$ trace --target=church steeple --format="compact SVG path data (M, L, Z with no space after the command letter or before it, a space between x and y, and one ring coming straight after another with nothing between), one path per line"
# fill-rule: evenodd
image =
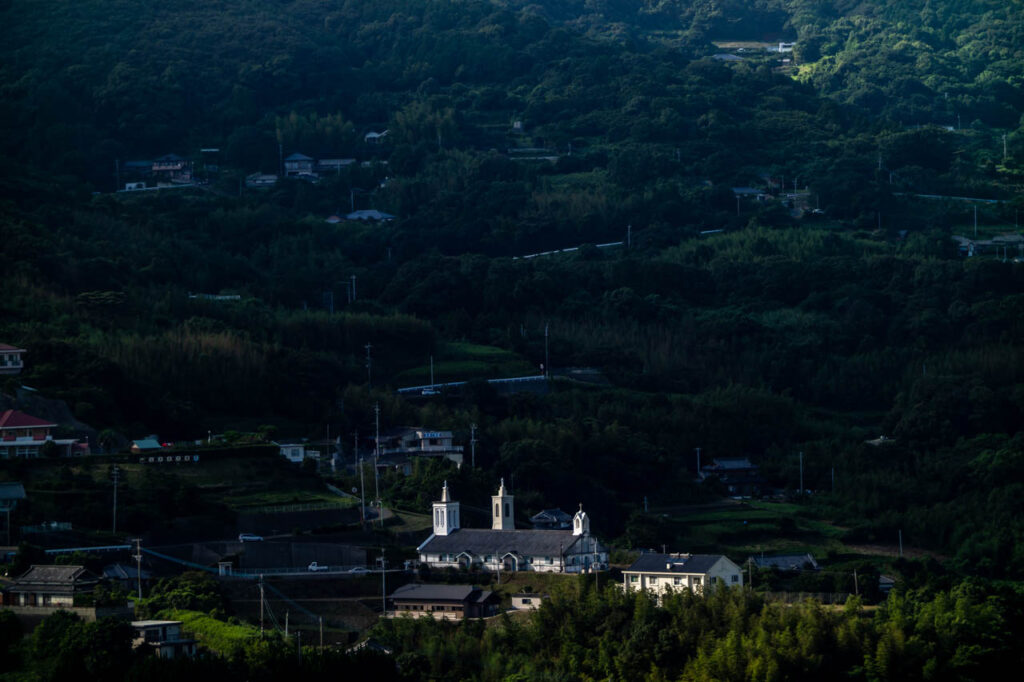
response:
M441 500L433 503L433 529L434 535L441 536L446 536L459 529L460 525L459 514L460 516L460 506L459 502L452 501L448 490L447 481L445 481L442 490Z
M583 536L589 535L590 531L590 521L588 515L582 510L582 503L580 503L579 510L573 517L573 536L585 535Z
M492 497L492 529L497 530L510 530L514 529L514 496L506 492L503 479L502 477L497 494Z

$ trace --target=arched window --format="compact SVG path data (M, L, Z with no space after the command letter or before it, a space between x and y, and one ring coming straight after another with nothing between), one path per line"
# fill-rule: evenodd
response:
M500 518L500 507L498 503L495 503L494 515L496 518Z

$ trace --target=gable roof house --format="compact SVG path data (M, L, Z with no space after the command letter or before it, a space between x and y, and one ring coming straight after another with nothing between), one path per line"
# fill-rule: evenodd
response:
M315 160L301 153L295 152L284 159L284 168L286 177L298 177L314 179L318 177L315 172Z
M391 595L395 616L408 614L413 617L431 617L437 619L445 619L484 618L495 614L500 600L493 592L469 585L408 584L399 588Z
M650 553L641 555L628 569L623 571L624 588L627 592L631 591L646 590L660 596L668 592L689 589L696 593L702 593L706 587L713 585L742 586L743 582L741 568L723 555L681 554L663 554Z
M23 368L23 361L21 356L26 352L24 349L9 345L0 343L0 375L15 375L20 373Z
M545 509L531 517L530 520L534 529L567 529L571 527L572 521L572 517L560 509L557 508L553 509Z
M46 443L51 443L57 446L56 454L60 456L70 456L74 454L88 454L88 448L84 447L75 439L54 439L50 431L59 425L17 410L7 410L0 413L0 460L15 457L35 458L41 456L41 450Z
M581 573L605 567L608 560L608 549L590 534L590 519L581 507L572 520L572 528L565 530L522 530L514 528L514 497L506 490L503 480L496 494L492 496L492 527L488 529L460 528L460 504L450 498L447 483L443 486L441 500L433 503L433 532L417 549L421 562L435 568L475 568L492 571L527 571L565 573Z
M15 579L6 590L5 602L10 605L40 607L73 606L75 595L92 592L100 579L82 566L64 565L33 565L26 573Z

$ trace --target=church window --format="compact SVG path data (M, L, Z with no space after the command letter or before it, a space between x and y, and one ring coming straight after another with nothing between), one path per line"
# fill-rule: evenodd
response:
M510 504L506 503L504 505L504 513L505 517L510 516L510 510L509 505Z
M499 504L496 503L494 513L495 517L500 517L500 509Z

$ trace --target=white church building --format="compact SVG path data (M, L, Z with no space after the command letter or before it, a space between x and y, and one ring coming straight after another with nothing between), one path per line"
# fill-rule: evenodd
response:
M441 500L433 503L433 533L418 547L419 561L434 568L477 568L496 571L534 571L564 573L579 573L608 567L608 549L590 534L590 520L582 508L574 515L571 530L514 529L514 496L508 493L502 480L496 495L492 496L491 513L492 525L490 529L460 528L459 502L452 500L446 482L442 490Z

